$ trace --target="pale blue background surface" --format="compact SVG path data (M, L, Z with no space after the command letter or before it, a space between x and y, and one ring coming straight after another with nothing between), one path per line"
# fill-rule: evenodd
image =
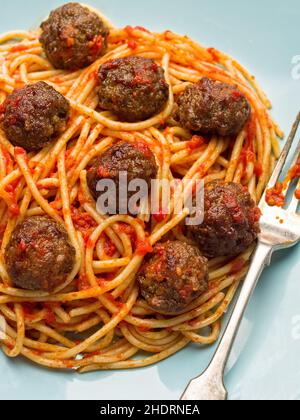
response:
M127 0L85 0L99 8L118 26L138 25L157 30L171 29L191 36L202 43L225 51L237 58L255 74L274 104L273 114L287 133L300 107L300 79L292 80L292 57L300 54L299 30L300 4L298 0L286 0L282 2L269 0L240 1L236 0L153 0L149 1ZM231 399L300 399L300 252L299 247L275 256L271 267L263 276L248 310L229 365L226 381ZM0 355L0 399L178 399L188 381L206 367L213 353L213 348L199 350L195 345L157 366L136 371L89 374L85 376L48 371L20 360L9 360ZM0 33L8 30L34 28L47 15L48 11L64 2L57 0L0 0Z

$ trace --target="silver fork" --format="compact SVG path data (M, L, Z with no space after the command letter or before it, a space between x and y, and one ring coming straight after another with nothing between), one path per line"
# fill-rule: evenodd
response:
M265 267L270 265L273 252L291 247L297 244L300 240L300 217L297 213L297 209L299 201L294 194L292 199L286 210L282 208L268 206L266 202L264 193L260 205L263 215L261 221L261 232L256 250L253 257L250 269L241 289L240 295L234 309L229 322L213 358L209 366L203 374L197 378L191 381L180 400L196 400L200 401L213 400L226 400L228 396L224 383L224 374L226 365L239 329L241 322L248 304L260 277ZM291 132L276 166L266 190L274 187L283 171L288 156L299 126L300 120L300 113L299 113L293 126ZM293 161L292 165L295 165L300 155L300 142L299 142Z

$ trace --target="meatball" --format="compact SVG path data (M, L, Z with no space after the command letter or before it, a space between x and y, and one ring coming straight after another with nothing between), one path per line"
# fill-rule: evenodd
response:
M187 229L197 243L201 251L206 257L211 258L224 256L233 257L245 251L257 238L259 231L260 233L259 222L261 212L256 206L249 193L246 189L239 184L215 181L208 184L205 189L204 198L204 221L202 225L188 226Z
M51 12L50 17L41 25L42 31L40 41L49 60L55 68L71 70L81 69L90 65L105 53L107 48L107 39L109 32L101 18L95 13L77 3L69 3Z
M70 106L68 101L52 87L44 82L40 82L23 88L15 90L11 95L9 95L2 108L2 126L9 141L15 146L23 147L28 152L40 150L47 145L66 129L70 111Z
M88 172L87 179L89 188L93 196L96 200L100 197L102 193L97 191L97 186L98 182L104 179L114 181L116 188L117 197L116 198L116 210L118 214L121 208L128 208L128 200L136 193L132 192L128 192L128 197L124 199L120 200L119 199L120 186L119 179L120 172L126 172L128 184L132 181L137 179L146 181L149 190L151 186L151 181L156 178L158 170L155 158L152 152L146 144L137 142L133 144L125 142L118 142L96 159Z
M151 59L136 56L118 59L108 62L101 66L98 73L100 82L99 95L99 105L102 109L114 112L121 120L129 122L136 122L145 120L152 117L161 111L168 101L169 93L169 87L164 78L164 70Z
M51 292L57 287L64 283L67 277L71 272L75 263L75 250L71 243L65 228L55 221L45 216L36 216L26 218L23 222L18 225L14 231L5 252L5 259L8 272L15 287L27 290Z
M250 105L246 97L236 87L206 78L203 78L196 84L190 86L179 96L177 117L184 128L203 134L226 136L238 135L250 117L251 111Z
M182 312L197 298L208 290L208 268L207 259L202 256L198 248L179 241L169 241L157 244L154 248L153 254L149 254L144 263L138 275L138 282L140 286L141 294L151 308L157 312L168 315L174 315Z

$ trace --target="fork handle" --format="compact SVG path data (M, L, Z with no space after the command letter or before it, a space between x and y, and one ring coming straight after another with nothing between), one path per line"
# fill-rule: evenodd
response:
M203 375L192 381L183 396L184 400L198 400L197 396L203 395L203 387L207 385L207 389L211 395L207 395L207 399L217 399L222 400L227 399L227 393L224 387L224 374L226 365L246 309L252 295L259 279L265 267L270 264L273 248L261 242L259 242L252 261L251 267L241 289L240 295L234 309L228 324L213 358L209 366ZM217 391L221 389L225 391L222 393Z

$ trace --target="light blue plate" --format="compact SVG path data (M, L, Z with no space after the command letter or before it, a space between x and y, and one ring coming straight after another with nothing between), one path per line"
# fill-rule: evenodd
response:
M157 31L168 29L187 34L206 45L221 49L237 58L256 75L274 104L274 115L287 133L300 108L300 69L294 68L293 57L300 56L299 28L300 4L298 0L286 0L282 2L254 0L248 2L236 0L155 0L148 1L129 0L85 0L102 10L116 25L123 26L127 24L145 26ZM245 318L229 364L226 382L231 399L300 399L300 273L299 248L274 256L272 267L266 271L260 282ZM178 399L188 381L206 367L215 348L202 349L192 346L186 350L157 366L136 371L89 374L85 376L48 371L20 360L9 360L0 354L0 399ZM50 10L63 3L58 0L15 0L5 1L1 0L0 31L32 28L38 25Z

